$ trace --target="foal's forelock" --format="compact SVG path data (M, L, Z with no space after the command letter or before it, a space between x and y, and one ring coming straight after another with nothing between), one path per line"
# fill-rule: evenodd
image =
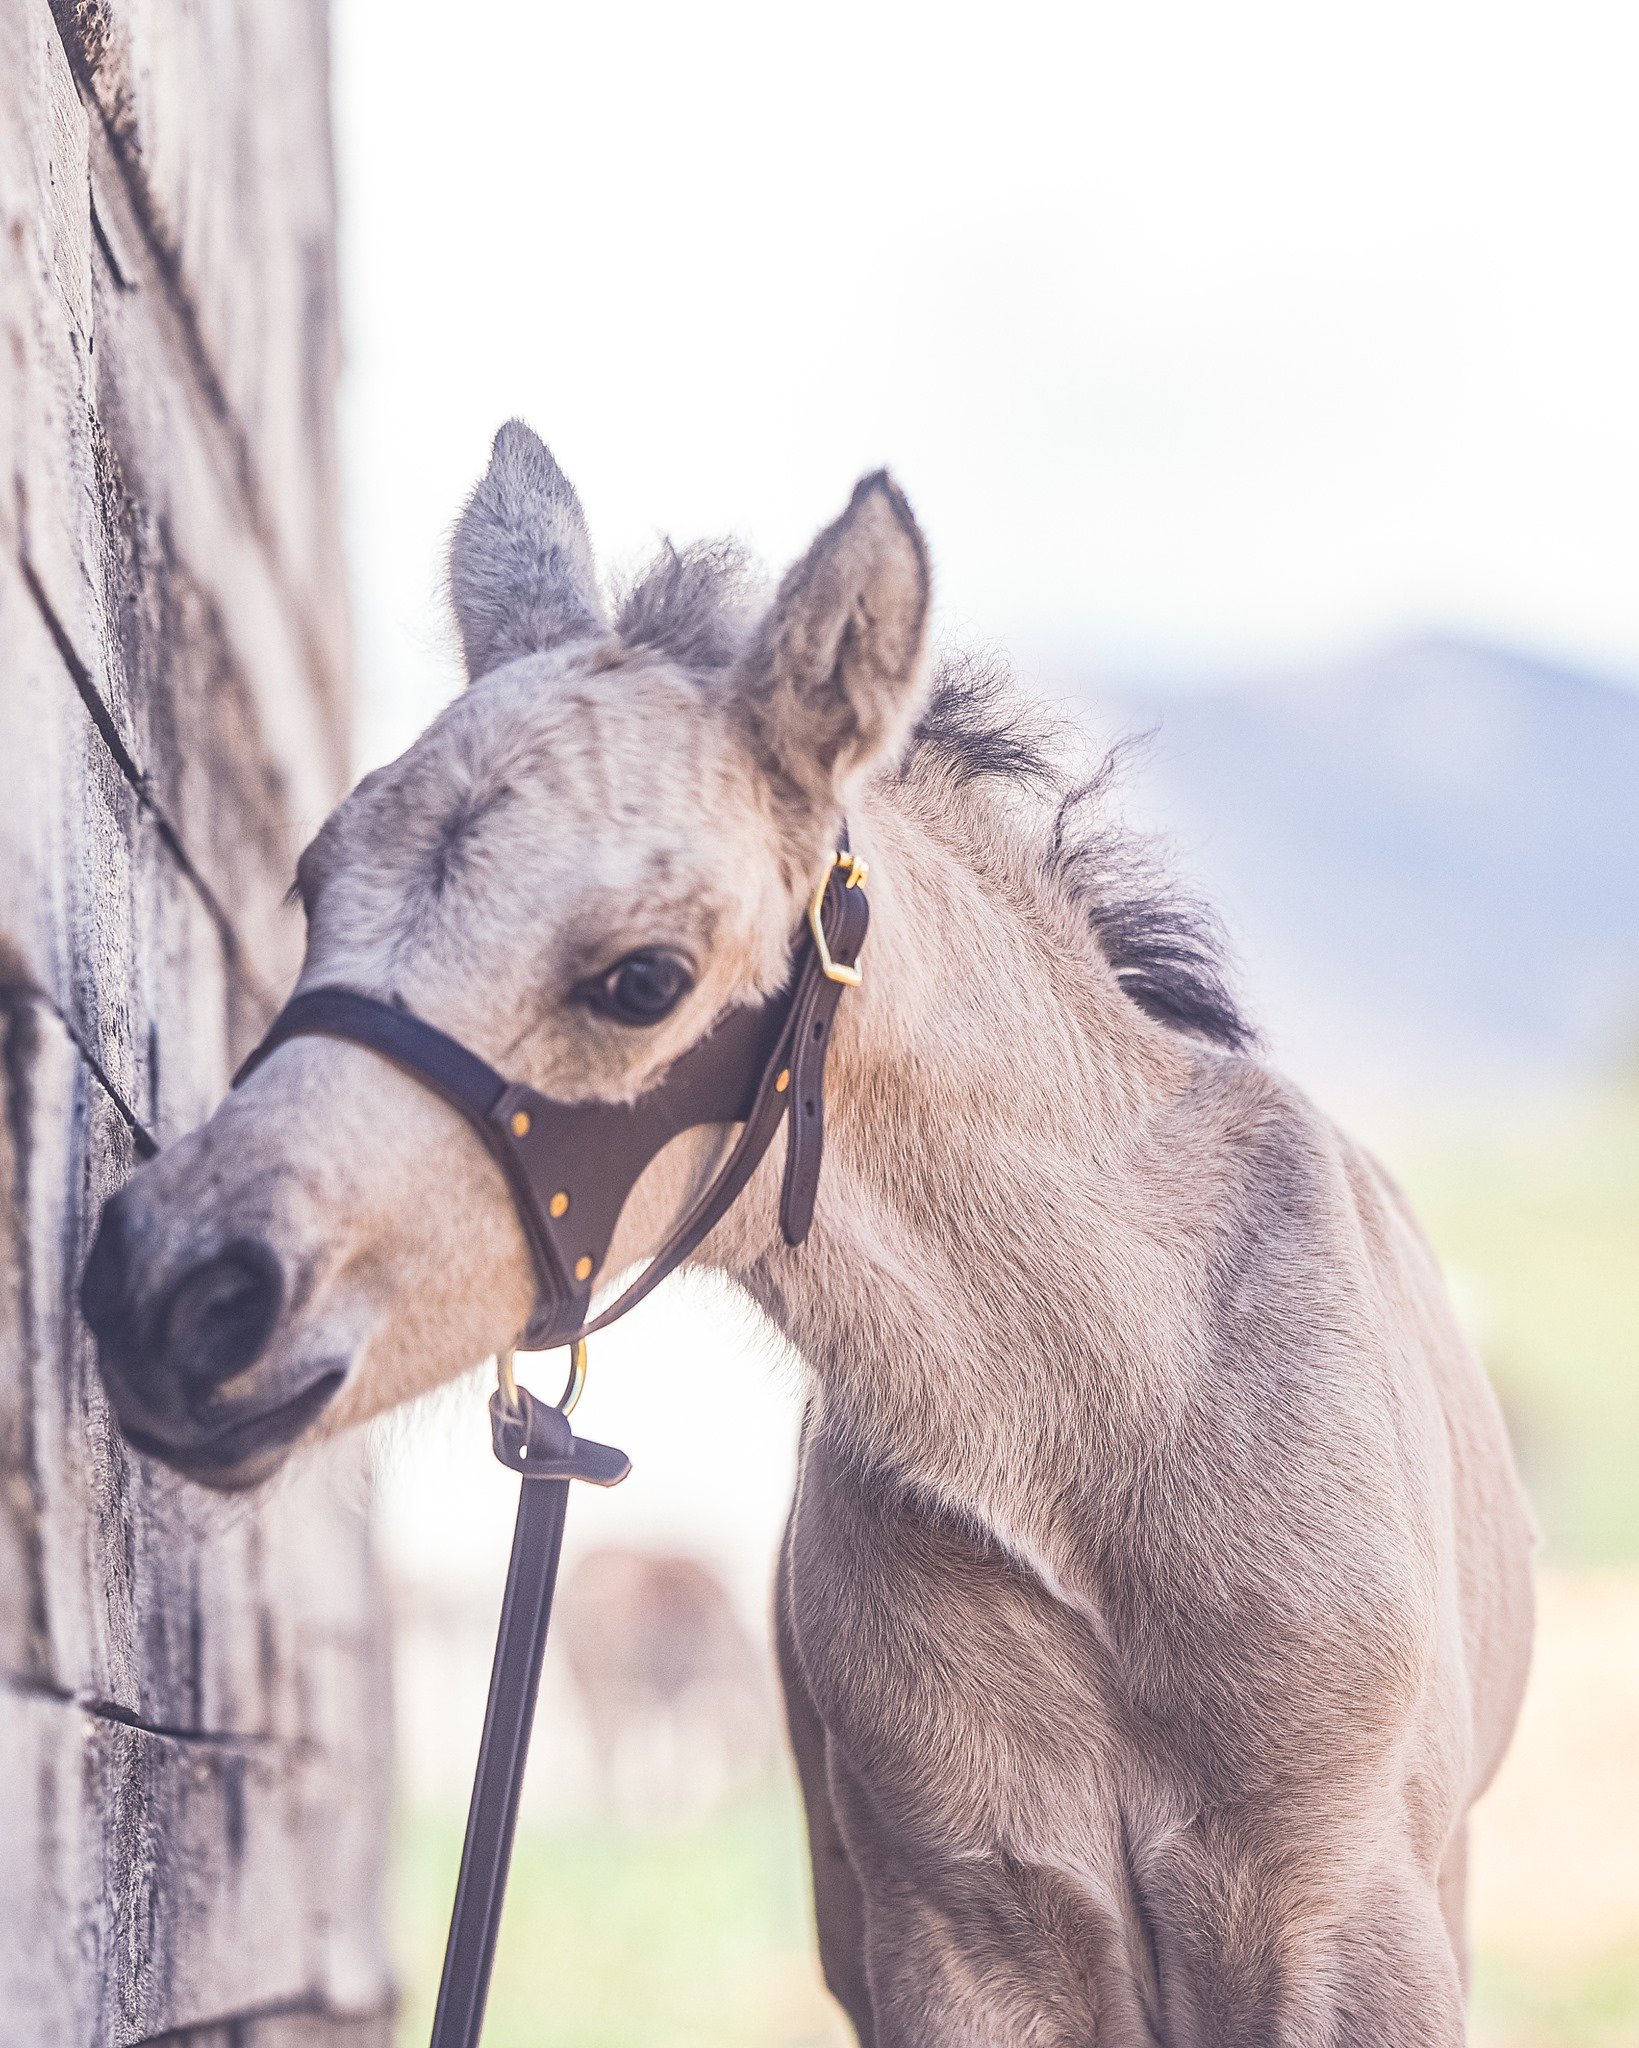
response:
M747 552L733 540L701 542L680 550L667 540L657 557L617 600L615 626L625 646L656 650L694 673L715 674L730 668L743 654L755 623L759 598L765 595L761 578Z

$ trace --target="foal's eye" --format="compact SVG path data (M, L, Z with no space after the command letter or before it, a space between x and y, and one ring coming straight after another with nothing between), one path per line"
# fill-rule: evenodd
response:
M694 985L692 967L682 956L663 948L643 948L633 952L576 991L596 1011L615 1020L632 1025L650 1025L660 1021L672 1011Z

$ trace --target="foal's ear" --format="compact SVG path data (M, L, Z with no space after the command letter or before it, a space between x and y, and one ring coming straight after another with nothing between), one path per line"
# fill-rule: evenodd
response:
M470 681L512 659L605 630L585 517L575 491L544 444L521 420L510 420L498 430L488 470L463 511L450 548L450 587Z
M922 660L930 604L930 577L926 547L906 499L884 471L862 479L841 517L819 535L805 556L788 572L740 670L738 680L744 711L779 772L826 808L844 798L850 781L866 766L898 753L923 699Z

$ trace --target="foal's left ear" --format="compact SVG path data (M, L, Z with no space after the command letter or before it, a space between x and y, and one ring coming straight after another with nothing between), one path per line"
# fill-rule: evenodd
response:
M906 499L885 471L861 479L842 517L820 534L805 556L789 571L736 676L742 707L760 742L783 775L826 810L845 799L849 784L866 767L897 754L908 735L923 696L922 662L930 604L930 576L926 547Z
M469 679L474 681L511 659L605 630L589 535L578 495L547 448L528 426L516 419L506 422L495 437L490 466L465 508L452 541L449 567L451 596L461 634Z

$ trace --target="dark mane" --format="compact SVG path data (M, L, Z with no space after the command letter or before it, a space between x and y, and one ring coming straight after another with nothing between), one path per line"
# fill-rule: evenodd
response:
M1140 1008L1161 1022L1233 1051L1253 1047L1257 1036L1231 991L1223 932L1213 912L1178 887L1153 844L1107 816L1104 805L1131 743L1117 744L1089 778L1070 781L1061 764L1059 734L1017 694L1003 665L968 654L940 659L929 703L915 730L902 772L909 775L931 758L961 785L994 780L1031 792L1054 809L1043 855L1045 867L1076 900L1126 991Z

